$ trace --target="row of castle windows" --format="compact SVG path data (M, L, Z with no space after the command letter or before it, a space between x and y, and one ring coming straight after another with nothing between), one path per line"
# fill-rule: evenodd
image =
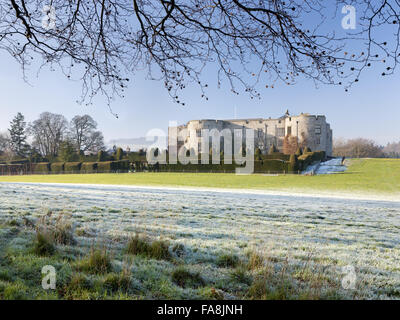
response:
M276 128L276 135L279 137L284 137L285 135L285 128ZM264 135L264 130L259 128L257 131L257 134L258 138L262 138ZM320 135L321 133L321 126L316 126L315 129L315 134ZM291 135L292 133L292 128L293 127L289 126L287 128L287 135ZM201 137L201 129L197 129L196 131L196 135L197 137Z

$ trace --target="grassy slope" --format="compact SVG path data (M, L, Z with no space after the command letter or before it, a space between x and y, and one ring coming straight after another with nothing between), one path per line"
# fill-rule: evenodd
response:
M180 186L248 189L279 190L321 190L362 192L371 193L400 193L400 160L394 159L363 159L352 161L348 171L342 174L314 176L283 175L277 176L224 174L218 173L146 173L124 174L90 174L84 175L12 176L0 177L0 182L28 182L61 183L103 184L124 185L169 186Z

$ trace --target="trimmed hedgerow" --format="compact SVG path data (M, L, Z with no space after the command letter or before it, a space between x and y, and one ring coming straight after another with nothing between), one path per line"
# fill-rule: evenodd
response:
M69 162L65 163L64 171L68 173L73 173L80 172L81 167L82 163L80 162Z
M83 162L81 166L81 172L84 173L93 173L97 172L97 163L95 162Z
M129 160L122 160L117 162L118 170L124 171L128 171L130 168L130 164Z
M119 161L108 161L104 162L98 162L97 164L97 168L98 172L102 172L105 173L110 172L114 172L118 171L120 166Z
M290 154L290 159L288 165L288 171L290 172L294 172L298 170L298 164L296 155L292 154L291 156Z
M50 163L37 163L33 165L33 172L39 174L48 174L50 171Z
M102 173L111 172L114 168L114 162L110 161L107 161L103 162L98 162L97 164L97 168L98 172Z
M63 162L60 162L56 163L52 163L51 166L51 172L54 173L63 173L64 171L64 167L65 163Z
M298 157L298 165L300 169L300 170L304 170L315 161L321 161L325 160L326 156L325 152L323 151L318 151L314 152L304 152L304 154Z
M254 172L257 173L279 173L288 172L288 163L282 160L264 160L262 161L255 161L254 166Z
M263 160L280 160L289 161L290 155L288 155L278 152L275 153L264 155L262 157Z

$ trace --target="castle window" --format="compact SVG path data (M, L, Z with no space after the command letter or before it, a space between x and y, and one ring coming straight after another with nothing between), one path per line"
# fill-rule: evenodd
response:
M289 126L287 128L287 135L291 135L292 133L292 128L293 127Z
M315 134L321 134L321 126L316 126L315 129Z
M262 138L263 134L263 133L262 129L258 129L258 138Z
M321 144L320 137L317 137L316 140L316 144L319 145Z
M199 142L198 145L198 153L201 153L202 149L201 151L201 142Z
M285 128L277 128L276 135L279 137L284 137L285 135Z
M201 129L197 129L196 132L197 137L201 137Z

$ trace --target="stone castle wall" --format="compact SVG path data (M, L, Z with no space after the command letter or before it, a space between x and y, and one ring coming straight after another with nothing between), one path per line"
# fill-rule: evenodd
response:
M332 156L332 131L329 124L326 121L326 117L321 115L318 116L306 114L302 114L298 116L290 116L288 113L284 116L277 119L265 119L261 118L257 119L210 120L212 119L200 120L193 120L184 125L177 127L178 133L185 129L188 131L189 135L184 141L178 141L178 148L184 146L187 150L194 149L196 153L201 153L199 143L202 129L215 129L221 132L226 129L231 130L232 134L234 129L242 129L244 133L246 129L254 129L255 147L260 149L265 154L273 144L279 151L283 152L284 138L287 136L295 137L299 146L312 148L310 149L314 151L325 151L328 156ZM220 146L222 151L223 145Z

